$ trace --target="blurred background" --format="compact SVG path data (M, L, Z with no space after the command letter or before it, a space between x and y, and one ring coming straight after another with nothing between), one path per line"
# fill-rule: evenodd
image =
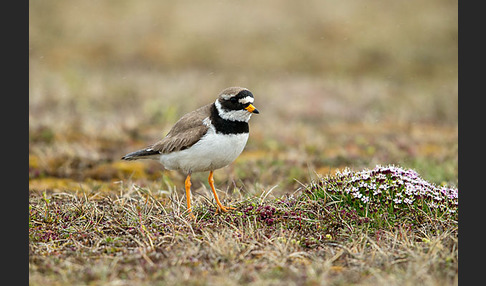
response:
M235 186L251 194L276 186L274 193L289 193L317 176L325 176L345 167L356 169L392 164L415 169L426 179L434 183L457 185L458 95L458 32L457 1L446 0L410 1L371 0L365 1L185 1L50 1L30 0L29 9L29 187L36 190L81 188L119 190L120 181L163 188L169 183L182 188L184 175L166 171L156 162L123 162L119 159L126 153L153 143L163 137L180 116L214 100L221 90L230 86L245 86L253 92L256 106L261 113L252 117L250 124L250 139L244 152L232 165L215 173L216 185L224 191ZM205 184L206 173L195 178Z

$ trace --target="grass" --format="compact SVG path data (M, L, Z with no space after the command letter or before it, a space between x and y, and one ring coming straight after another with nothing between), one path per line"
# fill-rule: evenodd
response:
M316 284L354 284L367 285L378 284L439 283L446 285L457 283L457 189L440 188L421 180L409 180L407 188L396 183L406 178L406 174L417 175L412 171L393 167L393 172L381 167L373 171L365 171L370 177L363 178L364 172L345 171L339 175L323 178L290 195L275 197L268 190L259 196L231 202L238 210L225 214L215 215L215 203L208 199L200 199L195 208L196 221L189 220L185 212L185 202L174 192L158 192L132 185L127 193L106 195L95 192L88 194L30 192L29 222L31 279L38 283L81 284L146 284L161 283L170 285L193 284L222 284L226 285L283 283L289 285ZM384 181L375 189L383 189L384 198L377 196L370 198L365 207L346 191L347 187L373 180ZM426 195L417 195L413 204L398 203L391 198L406 193L412 186ZM375 188L361 186L361 192L369 192Z
M31 285L248 285L457 285L458 264L457 227L458 146L457 1L342 1L330 3L315 0L297 4L292 1L222 1L176 1L113 2L88 1L76 3L29 0L29 276ZM215 171L215 184L223 203L238 207L234 212L215 215L215 206L207 181L207 173L193 174L193 206L198 221L187 221L183 185L185 174L167 171L156 161L122 162L120 156L159 140L183 113L213 101L220 90L237 85L251 89L259 112L250 121L250 138L244 152L228 167Z

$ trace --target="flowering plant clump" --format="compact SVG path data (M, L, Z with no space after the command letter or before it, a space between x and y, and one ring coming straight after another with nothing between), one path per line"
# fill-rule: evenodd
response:
M319 182L312 184L308 190L307 194L316 199L330 200L355 211L361 216L392 224L396 219L404 220L408 219L413 223L421 223L425 218L448 219L457 220L458 198L458 189L444 186L437 186L421 178L418 173L410 169L406 170L392 165L386 166L377 165L373 170L366 169L358 172L354 172L347 168L342 171L338 171L334 176L321 179Z
M378 236L382 230L414 230L421 234L429 229L441 231L450 226L456 230L458 211L458 192L456 188L435 185L424 180L413 170L392 166L378 166L371 170L353 171L347 169L304 186L300 192L272 199L253 198L245 200L236 205L237 210L217 217L210 211L202 209L198 214L198 224L192 228L197 233L210 226L230 224L241 230L249 224L253 224L252 231L240 235L249 235L256 230L262 235L269 238L289 231L300 245L307 248L317 247L325 241L347 239L354 232L370 231Z

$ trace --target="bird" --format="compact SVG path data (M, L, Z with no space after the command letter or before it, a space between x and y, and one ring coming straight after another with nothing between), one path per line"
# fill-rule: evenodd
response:
M253 105L254 99L252 92L245 87L228 87L220 92L216 100L182 116L161 140L142 149L127 154L120 159L125 160L150 159L158 160L166 169L181 171L186 174L185 185L187 211L190 217L194 219L191 204L191 173L209 171L208 181L217 204L216 212L227 212L236 208L223 206L215 190L213 174L215 170L222 168L232 163L242 152L249 138L249 126L248 122L253 114L259 114L258 109Z

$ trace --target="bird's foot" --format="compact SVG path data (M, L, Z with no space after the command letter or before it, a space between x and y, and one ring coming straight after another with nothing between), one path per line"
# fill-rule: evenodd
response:
M219 206L216 210L216 214L218 214L220 211L225 213L230 211L231 210L236 210L236 208L228 206L221 206L223 205Z

